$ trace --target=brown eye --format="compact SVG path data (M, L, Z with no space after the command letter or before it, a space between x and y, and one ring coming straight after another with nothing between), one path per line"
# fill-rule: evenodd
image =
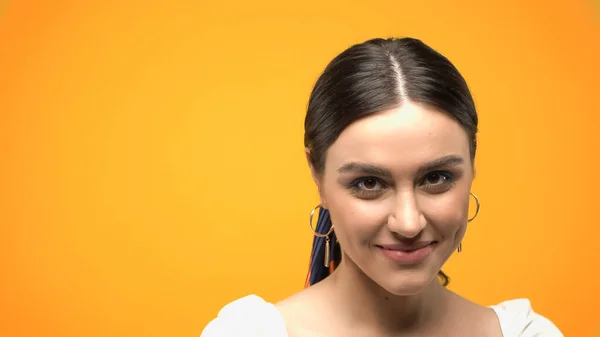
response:
M451 173L439 171L440 172L432 172L426 175L421 182L421 188L422 188L428 191L428 193L435 194L442 193L449 190L454 186L455 182L454 176Z
M427 183L429 185L434 185L443 184L447 178L441 174L437 172L433 172L426 176L425 183Z
M370 178L368 178L364 180L359 184L359 187L361 187L366 190L371 190L376 189L378 185L378 181L376 179ZM360 186L361 185L363 186Z
M352 194L361 199L370 200L376 199L385 193L387 189L388 185L380 179L375 177L363 177L355 180L349 184L349 188Z

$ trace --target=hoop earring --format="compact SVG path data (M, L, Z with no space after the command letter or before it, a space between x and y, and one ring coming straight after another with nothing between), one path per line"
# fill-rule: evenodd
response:
M472 218L468 219L468 222L470 222L475 219L478 215L480 210L480 202L478 198L474 193L470 192L470 195L475 199L476 203L476 210L475 214Z
M322 206L319 204L311 210L309 220L309 224L311 232L317 237L324 238L325 238L325 253L324 266L328 268L329 267L330 257L330 240L329 235L331 235L334 229L333 223L330 228L328 232L329 233L323 234L319 233L312 227L314 213L315 213L318 208L322 209Z
M480 210L480 202L478 198L474 193L470 192L470 195L475 199L476 203L476 211L474 216L468 219L468 222L470 222L474 220L478 215ZM458 253L462 252L462 242L460 242L458 246L457 251Z

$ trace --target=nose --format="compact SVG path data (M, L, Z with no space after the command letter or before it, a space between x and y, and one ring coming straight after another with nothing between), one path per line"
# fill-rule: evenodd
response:
M397 195L394 209L390 213L387 226L388 226L389 230L405 238L414 238L426 227L426 220L418 206L414 191L399 193Z

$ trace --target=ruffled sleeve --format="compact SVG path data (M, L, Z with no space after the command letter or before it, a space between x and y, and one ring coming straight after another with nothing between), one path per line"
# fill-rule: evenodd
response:
M502 331L504 337L564 337L561 331L548 319L533 311L530 301L527 299L516 299L503 302L492 307L495 311L499 319Z
M255 295L251 295L238 299L226 305L220 310L218 314L204 329L200 337L287 337L284 321L276 307L272 304Z

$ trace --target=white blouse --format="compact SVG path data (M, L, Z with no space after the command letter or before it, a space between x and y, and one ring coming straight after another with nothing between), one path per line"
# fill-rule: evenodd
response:
M236 300L224 306L217 315L204 329L200 337L288 337L284 320L278 309L274 305L255 295L249 295ZM504 337L564 337L560 330L549 320L533 311L529 299L514 299L492 306L499 319L502 332Z

